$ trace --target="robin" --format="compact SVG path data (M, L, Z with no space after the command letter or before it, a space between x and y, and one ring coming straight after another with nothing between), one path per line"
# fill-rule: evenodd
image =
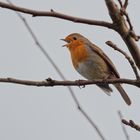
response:
M119 74L116 69L113 63L112 62L104 52L98 47L83 36L77 33L73 33L69 35L64 39L61 39L66 42L68 43L62 46L66 46L69 50L70 52L73 65L77 72L87 79L89 80L100 79L113 79L120 78ZM113 84L119 92L126 103L126 104L130 105L131 103L131 101L125 91L120 84L116 83L117 84ZM98 88L99 86L108 96L113 91L111 87L106 83L102 83L104 84L97 84Z

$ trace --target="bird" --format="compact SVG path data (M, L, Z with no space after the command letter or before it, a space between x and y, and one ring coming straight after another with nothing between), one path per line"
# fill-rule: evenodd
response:
M85 37L82 35L78 33L72 33L63 39L60 39L66 42L67 43L63 45L63 47L67 47L70 53L71 58L73 66L78 73L88 80L101 79L116 79L120 78L120 76L113 63L110 59L100 48ZM114 83L115 88L117 89L127 105L131 105L131 101L129 97L121 85L122 84L116 83ZM100 84L95 84L104 91L107 95L111 95L111 92L113 92L112 88L110 87L108 83L98 83Z

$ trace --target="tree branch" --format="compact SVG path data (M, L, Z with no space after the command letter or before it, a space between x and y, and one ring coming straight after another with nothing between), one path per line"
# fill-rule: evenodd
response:
M5 8L16 11L21 12L23 13L32 15L34 17L39 16L43 16L54 17L66 20L72 21L76 23L81 23L85 24L94 25L106 27L112 29L114 28L114 25L111 23L103 21L100 21L88 19L76 17L60 13L56 12L55 11L51 9L50 11L39 11L25 8L9 4L2 2L0 2L0 7Z
M10 83L23 85L32 86L36 86L40 87L45 86L43 87L59 86L82 86L94 84L105 83L111 84L118 83L124 84L123 83L136 86L139 87L140 87L140 80L123 79L106 79L104 80L100 79L91 81L89 80L82 80L70 81L66 80L68 81L62 81L54 80L50 78L47 79L42 81L35 81L27 80L23 80L12 78L0 78L0 82L3 83Z
M134 35L135 34L133 30L133 34L132 31L128 27L126 23L126 21L122 14L121 15L121 11L118 7L116 3L112 0L105 0L109 13L115 27L115 29L120 35L126 44L135 62L139 69L140 69L140 52L139 48L136 43L135 41L136 39ZM126 4L124 5L127 5L127 1L125 2Z
M126 9L128 5L128 0L125 0L124 5L125 10Z
M126 140L130 140L130 138L126 130L125 126L121 123L122 129L124 134L126 138ZM118 111L118 115L122 123L123 117L121 111Z
M131 127L137 130L138 131L140 131L140 126L137 124L132 120L126 121L128 120L122 119L122 123Z
M126 9L128 5L128 0L125 0L124 4L122 4L122 0L118 0L121 8L120 7L120 11L123 17L123 14L126 18L130 28L130 30L133 30L133 26L132 25L128 14L126 10Z
M107 41L106 44L108 45L122 54L123 54L130 64L130 65L132 68L137 79L140 79L139 72L138 74L137 67L135 65L135 64L131 58L132 57L128 57L130 56L125 52L116 46L116 44L115 44L111 41Z

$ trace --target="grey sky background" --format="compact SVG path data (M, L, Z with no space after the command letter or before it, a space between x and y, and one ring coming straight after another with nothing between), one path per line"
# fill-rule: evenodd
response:
M71 96L66 87L39 87L31 87L19 85L0 83L0 140L47 140L69 140L73 139L88 140L100 140L100 139L96 132L77 109ZM71 33L76 32L80 33L87 37L87 38L101 47L114 63L122 78L134 78L133 72L129 64L123 56L117 52L105 45L106 40L111 40L115 43L122 49L129 53L124 43L118 34L111 30L100 27L74 23L69 21L48 17L33 17L23 14L37 36L41 43L55 62L67 79L71 80L82 79L82 78L73 68L68 50L61 47L64 43L59 40ZM12 77L21 79L36 80L43 80L49 77L54 79L61 80L59 76L49 62L38 49L30 35L22 22L13 11L0 8L0 17L1 21L0 32L1 43L0 60L0 77ZM124 85L123 86L132 100L132 104L129 108L124 102L114 87L114 91L111 97L106 96L98 87L91 85L81 89L77 87L72 87L75 93L82 106L97 125L107 140L125 140L121 127L120 120L117 113L120 109L125 119L131 119L140 124L140 112L139 108L140 90L137 88L132 86ZM44 10L49 11L51 8L55 11L75 16L101 20L110 21L104 0L89 0L77 1L73 0L69 1L61 0L19 0L13 0L12 2L17 5L28 8L39 10ZM140 3L139 0L131 0L127 10L129 14L136 33L140 33L139 7ZM131 128L127 127L126 128L131 139L135 140L139 140L140 134Z

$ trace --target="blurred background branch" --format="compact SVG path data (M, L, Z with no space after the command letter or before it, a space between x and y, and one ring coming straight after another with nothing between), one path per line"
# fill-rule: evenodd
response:
M126 129L122 123L121 124L123 132L125 136L126 140L130 140L130 138L128 134ZM121 123L122 122L123 117L121 111L118 111L118 115L120 119Z

